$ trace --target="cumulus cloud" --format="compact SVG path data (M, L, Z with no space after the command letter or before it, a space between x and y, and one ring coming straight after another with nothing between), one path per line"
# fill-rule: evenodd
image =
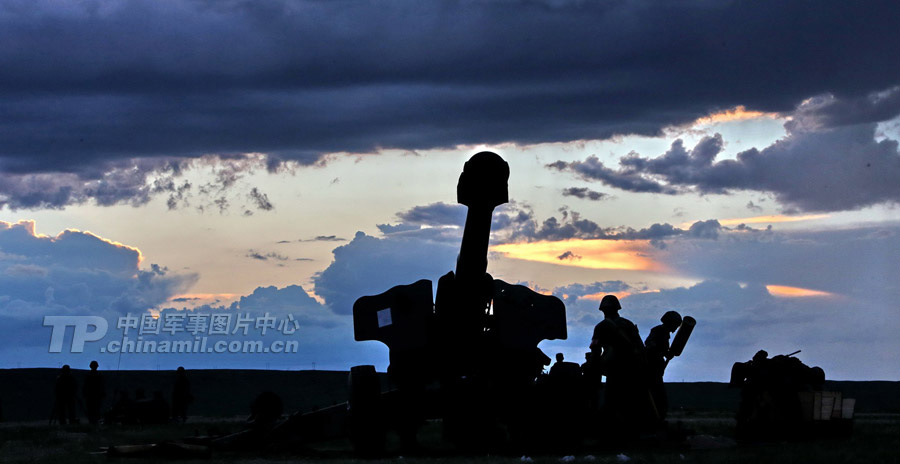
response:
M383 370L387 362L386 350L354 342L351 319L345 316L336 315L313 298L300 285L289 285L283 288L261 286L227 306L217 302L188 308L163 307L156 313L161 329L158 334L154 332L141 334L138 330L118 327L116 315L99 314L107 319L109 326L106 337L99 341L86 343L84 353L69 353L64 342L62 353L47 353L46 343L50 336L47 327L31 337L43 345L38 347L23 346L10 341L9 336L0 342L0 354L5 356L11 353L24 354L32 365L55 366L62 363L85 368L90 360L98 360L102 368L116 366L126 369L172 369L182 365L189 369L202 367L253 368L269 368L294 369L301 368L346 369L349 364L356 362L376 364ZM121 355L100 349L112 341L121 342L124 335L132 341L142 339L145 345L149 342L158 344L179 342L198 343L205 336L211 346L216 343L258 343L261 351L251 352L131 353ZM228 317L227 334L216 335L208 334L209 317L214 315ZM286 347L288 343L297 343L296 352L263 351L277 342ZM145 310L132 311L130 316L139 320L150 314ZM191 326L190 317L204 316L207 323ZM169 303L189 303L196 298L181 297L171 299ZM38 319L34 325L41 326Z
M381 148L419 149L477 143L528 143L598 139L624 134L660 135L664 127L690 122L713 111L741 104L756 110L786 112L809 96L829 94L853 104L848 112L833 105L816 110L825 125L843 124L841 115L853 114L855 120L875 120L890 112L897 94L892 93L873 103L861 99L870 93L897 86L900 64L884 58L900 47L895 1L819 2L812 17L803 4L776 2L548 2L451 4L287 2L168 3L144 0L60 5L54 2L5 3L0 18L0 93L4 100L4 117L0 118L0 171L9 176L51 174L53 180L31 177L3 179L2 186L18 180L16 192L43 181L51 186L5 200L11 207L52 207L77 202L86 194L105 205L138 183L126 172L108 184L82 187L65 173L85 177L86 169L110 172L108 164L163 157L192 160L211 153L227 157L243 153L266 153L265 169L280 170L286 161L311 165L326 153L375 151ZM658 183L608 172L610 185L633 189L659 187ZM417 17L414 26L394 27L397 17ZM143 198L134 191L127 200Z
M591 284L574 284L553 289L553 294L565 301L569 331L569 341L552 343L553 351L565 351L568 358L586 351L593 327L603 318L598 310L599 298L606 294L617 294L623 307L620 314L636 324L644 338L665 312L671 310L694 317L698 323L683 355L673 360L666 372L666 380L699 379L727 381L732 363L747 360L759 349L765 349L773 355L803 349L799 357L808 364L822 366L829 379L897 379L892 360L900 345L892 330L900 318L891 302L851 297L823 297L781 298L774 295L761 283L711 277L692 285L650 291L644 286L634 286L622 281L595 282ZM864 307L874 318L863 318L850 308Z
M861 227L838 230L782 232L771 232L760 234L729 234L726 240L704 242L704 252L700 253L689 243L671 242L663 259L686 274L703 278L716 278L767 285L772 284L822 290L865 300L879 301L883 303L900 300L900 286L891 279L900 271L900 265L886 251L900 248L900 229L894 224L878 227Z
M606 294L629 294L640 289L642 287L635 287L623 281L617 280L613 281L594 282L589 284L574 283L552 289L552 294L560 298L566 304L570 322L576 324L580 323L580 317L586 314L592 315L596 311L599 304L599 298Z
M620 159L618 169L609 168L594 155L582 161L549 163L547 168L574 173L578 177L628 191L670 194L696 193L705 194L724 194L734 191L754 191L772 194L788 210L813 211L831 211L854 210L878 204L900 204L900 165L899 141L888 139L876 140L876 123L900 114L900 88L895 87L887 91L853 99L819 98L806 101L797 108L786 123L787 136L762 149L753 148L739 153L736 159L714 160L724 147L720 134L703 138L693 149L688 150L680 139L673 142L669 150L655 159L632 153Z
M141 269L141 254L137 249L116 243L87 232L67 230L54 237L36 234L34 221L23 221L13 224L0 221L0 319L13 338L30 345L36 342L35 333L45 331L40 322L45 315L101 315L112 317L129 312L144 311L156 307L175 295L185 291L198 280L196 274L176 273L168 272L166 268L155 264L148 269Z
M228 311L232 313L244 313L254 316L260 316L266 313L282 318L290 314L304 331L309 328L333 328L344 322L343 318L334 314L313 298L299 285L289 285L280 289L274 286L257 287L251 294L242 296L228 306L203 305L192 309L168 307L161 311L185 311L205 313L220 311Z
M383 238L373 237L358 231L352 241L333 250L334 260L328 267L314 277L315 291L333 311L339 314L349 314L356 299L362 296L379 294L397 285L412 283L421 279L430 279L435 285L439 277L455 268L459 245L439 241L425 240L420 237L406 237L402 235L389 235Z

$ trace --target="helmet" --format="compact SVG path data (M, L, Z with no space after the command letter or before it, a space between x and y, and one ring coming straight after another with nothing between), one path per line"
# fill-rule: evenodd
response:
M661 318L661 322L666 325L670 325L679 326L682 322L682 317L678 312L674 311L667 311Z
M612 295L607 295L602 298L599 307L599 311L613 310L617 310L622 308L616 296Z
M91 369L95 369L99 367L99 365L97 361L96 360L92 360L89 366Z

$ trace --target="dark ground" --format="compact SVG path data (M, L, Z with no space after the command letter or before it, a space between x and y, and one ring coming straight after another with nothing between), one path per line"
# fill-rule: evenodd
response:
M584 448L552 454L527 456L513 455L460 455L444 448L429 446L427 456L393 456L381 459L359 459L352 454L350 445L345 439L310 445L250 452L213 451L210 458L179 460L173 462L221 462L247 464L276 464L290 462L330 463L375 463L392 462L441 464L488 463L573 463L598 464L614 463L689 464L787 464L800 463L833 464L841 463L900 464L900 415L862 415L857 418L852 436L844 439L822 439L797 442L780 442L737 444L733 441L734 423L731 417L713 414L686 416L675 415L672 419L695 432L693 441L676 445L660 446L652 443L598 448ZM181 425L135 426L111 428L103 426L95 428L84 425L64 428L42 425L0 424L0 463L11 464L150 463L174 461L160 458L114 458L105 456L104 448L112 445L157 443L168 440L177 440L213 429L226 432L238 430L243 426L238 422L213 421L191 416L189 423ZM427 445L439 441L439 424L428 424L419 432L420 440Z
M188 375L196 401L190 407L190 415L215 418L246 416L249 412L249 405L258 394L267 390L277 393L283 399L285 412L307 411L340 403L346 401L348 373L341 371L276 371L254 370L190 370ZM58 369L0 369L0 402L4 422L47 421L52 407L53 382L58 373ZM735 410L739 400L738 390L728 388L726 384L713 382L667 383L672 410L686 413ZM869 381L863 382L833 381L826 384L826 390L842 391L845 398L857 398L856 412L861 413L900 413L900 382ZM123 389L132 393L141 386L150 397L158 389L166 398L170 398L174 377L174 371L120 371L103 373L107 392L107 401L111 401L115 389ZM85 370L72 370L81 385Z
M298 372L205 370L188 372L197 401L191 407L188 423L151 426L92 427L85 424L65 427L47 425L52 387L57 369L0 370L0 392L5 422L0 424L0 463L96 463L114 461L142 463L164 462L160 459L108 458L102 451L112 445L153 443L212 433L228 433L243 429L250 402L255 395L264 390L274 391L284 399L286 411L309 410L345 401L347 386L347 372L311 371ZM738 401L737 391L721 383L702 382L667 384L672 405L671 424L677 423L695 438L689 443L670 444L644 443L579 449L553 455L523 456L460 456L440 446L440 422L430 422L420 432L420 441L431 444L429 457L404 457L404 461L436 463L500 462L669 463L848 463L900 463L900 382L829 382L828 389L843 391L845 397L857 397L857 416L852 437L840 439L744 444L738 445L731 439L734 435L733 413ZM291 462L359 462L350 451L350 443L343 439L309 445L288 446L259 452L233 452L215 451L205 462L251 463L256 464ZM174 373L170 371L125 371L105 373L108 392L118 388L133 390L141 385L150 395L156 389L169 396ZM398 461L398 457L382 460L368 460L363 462ZM85 372L75 371L79 380Z

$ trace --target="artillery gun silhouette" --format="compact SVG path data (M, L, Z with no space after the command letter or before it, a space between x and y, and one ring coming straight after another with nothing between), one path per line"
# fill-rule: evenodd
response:
M351 369L349 410L350 436L359 451L376 452L384 447L384 428L390 424L396 427L404 446L416 446L416 426L426 416L443 418L444 436L459 446L470 448L482 448L496 445L506 437L523 440L534 378L550 360L536 347L542 340L567 338L565 307L559 298L540 294L522 285L513 285L491 277L487 272L487 256L493 210L508 201L509 165L493 152L479 152L466 162L457 187L457 201L468 208L456 269L439 278L436 296L432 299L432 281L424 279L408 285L398 285L378 295L360 297L353 306L354 336L357 341L378 340L389 346L389 376L398 389L388 395L380 396L380 386L373 366L357 366Z
M463 450L494 449L509 443L527 443L536 436L537 419L532 413L541 401L533 380L551 360L536 347L542 340L567 338L565 307L560 299L538 293L522 285L513 285L493 278L485 271L493 210L508 201L509 165L494 152L479 152L466 162L457 187L457 200L468 208L456 269L439 278L436 296L432 297L432 281L425 279L406 285L398 285L380 294L360 297L353 306L354 338L358 341L379 340L390 348L388 375L396 388L383 392L381 378L372 365L351 367L348 402L306 412L298 411L281 422L256 424L248 429L212 440L208 443L220 449L259 449L276 443L307 443L349 436L358 454L381 455L386 447L386 430L396 428L404 450L417 449L416 430L425 417L442 419L443 435Z

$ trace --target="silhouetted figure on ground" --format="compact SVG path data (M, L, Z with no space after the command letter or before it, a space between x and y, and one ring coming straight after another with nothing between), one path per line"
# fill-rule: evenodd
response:
M630 321L618 315L618 311L622 308L615 295L605 295L598 308L604 315L604 319L595 326L591 343L592 363L599 363L596 367L607 379L603 410L603 425L605 436L612 439L636 437L643 424L655 414L647 387L645 350L637 327Z
M76 416L76 393L77 387L75 379L71 372L69 365L63 365L58 376L55 381L54 390L54 400L53 415L58 421L60 425L73 424L77 423Z
M747 363L734 363L730 385L742 388L741 401L736 418L738 438L790 438L798 434L803 413L799 393L806 391L820 391L825 381L824 371L818 367L809 367L791 355L777 355L768 359L768 352L760 350Z
M184 423L187 417L187 410L189 405L194 399L191 392L190 383L186 376L184 367L178 367L176 372L175 381L172 394L172 418L176 421Z
M597 415L603 402L601 397L603 389L602 374L599 369L599 362L596 363L592 362L594 353L589 351L585 353L585 361L581 366L582 379L585 387L587 414L592 417Z
M576 363L565 361L563 353L556 353L556 363L550 368L549 374L551 378L557 377L576 378L581 378L581 367Z
M646 354L649 372L649 386L658 415L661 420L666 419L668 408L668 400L663 378L666 367L673 356L670 350L669 340L671 334L678 330L682 322L682 318L680 314L674 311L668 311L661 318L662 324L652 328L645 342Z
M102 411L102 403L105 396L105 388L102 374L97 370L99 366L97 361L90 362L90 370L87 374L83 383L83 396L85 403L87 417L90 424L95 425L99 423Z
M556 353L556 362L551 368L547 377L549 396L546 402L550 410L547 416L548 426L544 433L544 439L553 444L550 449L554 451L565 452L570 451L580 443L583 437L585 413L588 403L588 398L581 371L581 366L573 362L565 362L563 353Z

